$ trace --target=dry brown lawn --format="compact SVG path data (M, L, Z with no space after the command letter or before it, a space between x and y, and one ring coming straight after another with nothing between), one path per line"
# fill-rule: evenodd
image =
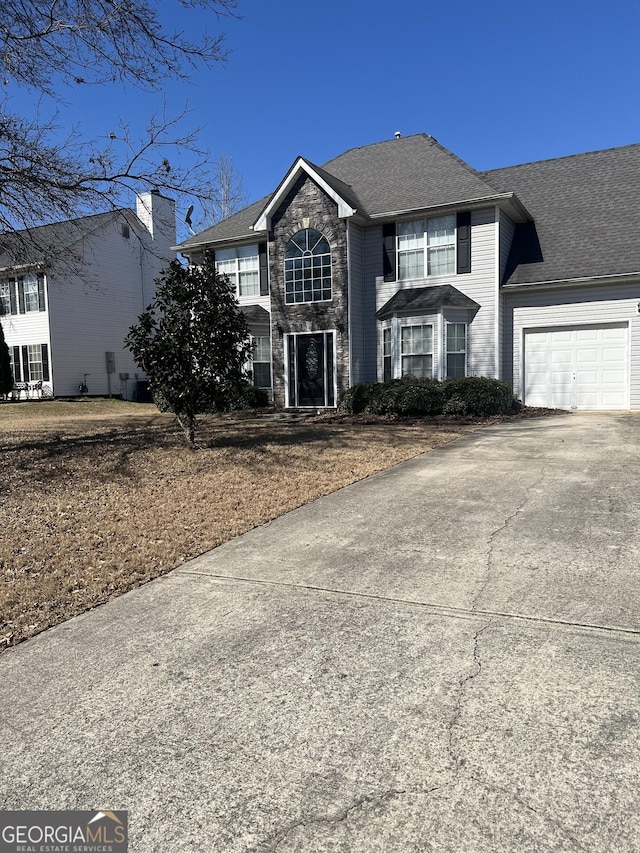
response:
M189 451L171 415L160 414L154 406L105 400L95 401L0 404L0 444L3 450L0 483L0 647L11 645L171 570L184 562L298 506L449 441L474 426L411 424L351 424L338 421L292 422L269 419L209 416L201 419L198 452Z

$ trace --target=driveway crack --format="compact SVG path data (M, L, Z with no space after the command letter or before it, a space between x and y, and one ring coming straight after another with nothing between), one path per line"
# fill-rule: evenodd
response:
M494 550L496 538L508 528L515 517L521 513L523 509L530 499L530 493L535 488L544 480L546 469L543 469L537 479L526 488L523 498L520 502L504 519L501 524L490 533L487 539L487 547L486 570L484 577L479 587L475 593L470 606L471 612L475 611L481 598L490 582L493 573L494 565Z
M455 742L455 733L461 719L465 695L469 686L482 672L482 663L479 651L479 644L480 636L492 625L491 621L476 631L473 636L473 661L472 670L460 681L453 714L447 728L447 750L455 772L457 772L466 764L466 760L461 756L461 751Z
M296 830L319 824L335 825L348 820L354 812L368 805L379 805L387 800L410 792L405 789L391 789L378 794L369 794L362 796L335 814L314 816L299 820L282 830L272 839L265 842L268 846L261 848L270 853L274 853ZM429 790L421 793L430 793ZM437 790L436 786L432 790Z

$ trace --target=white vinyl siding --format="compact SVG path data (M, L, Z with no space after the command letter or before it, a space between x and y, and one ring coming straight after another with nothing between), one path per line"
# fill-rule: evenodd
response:
M89 395L123 394L130 398L136 387L136 373L141 380L146 378L122 344L129 328L153 298L154 289L150 275L158 275L156 267L163 262L155 254L161 250L145 240L144 232L140 239L123 240L118 223L118 228L104 229L87 239L85 249L87 260L87 269L60 268L56 278L56 271L51 272L48 283L50 334L50 365L53 393L57 396L76 395L84 374L88 374L87 382ZM107 351L115 353L115 373L107 375L105 355ZM129 380L120 380L120 373L129 374ZM30 335L30 340L47 340L35 335ZM47 316L41 313L26 316L35 318Z

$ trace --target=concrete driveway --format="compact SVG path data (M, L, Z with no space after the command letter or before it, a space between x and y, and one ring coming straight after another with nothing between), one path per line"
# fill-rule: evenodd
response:
M166 577L31 640L0 656L0 807L8 809L128 809L131 853L286 851L474 851L640 851L640 417L627 414L575 414L492 426L307 506L203 556Z

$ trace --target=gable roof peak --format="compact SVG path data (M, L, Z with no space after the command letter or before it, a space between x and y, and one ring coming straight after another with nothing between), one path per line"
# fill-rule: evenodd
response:
M316 166L302 156L298 156L252 227L256 231L265 231L270 229L271 218L299 176L304 172L319 185L322 190L335 202L338 208L338 216L343 219L352 216L356 213L355 199L347 183L337 180L335 176Z

